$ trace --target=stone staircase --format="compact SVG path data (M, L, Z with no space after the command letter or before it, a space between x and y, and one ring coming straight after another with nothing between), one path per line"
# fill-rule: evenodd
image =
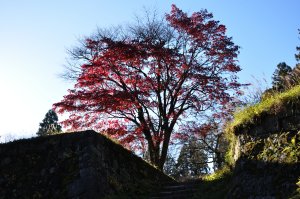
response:
M190 181L188 182L180 182L169 184L164 185L161 190L157 193L153 193L150 199L189 199L193 198L194 195L197 190L197 188L200 184L201 181Z

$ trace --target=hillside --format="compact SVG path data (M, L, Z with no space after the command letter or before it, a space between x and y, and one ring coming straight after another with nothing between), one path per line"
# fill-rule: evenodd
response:
M230 143L227 159L228 166L212 175L205 177L203 181L203 185L199 190L197 198L275 198L300 198L300 85L282 93L276 94L269 97L258 104L248 107L234 115L234 120L228 125L226 135Z

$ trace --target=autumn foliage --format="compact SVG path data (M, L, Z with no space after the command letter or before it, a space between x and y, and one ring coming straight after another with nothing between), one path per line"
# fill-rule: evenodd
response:
M68 112L71 116L62 123L73 130L86 129L94 129L105 133L112 137L116 138L125 146L144 149L146 147L150 155L151 162L162 168L166 158L168 148L173 134L179 131L180 127L191 121L201 123L201 115L207 110L218 109L232 100L232 95L241 86L237 81L236 72L241 71L237 63L238 47L233 43L231 38L225 35L226 30L225 26L214 20L212 14L204 10L196 12L189 16L173 5L170 14L166 14L165 20L147 20L129 27L126 31L117 28L112 31L100 31L94 36L85 39L83 46L73 51L73 55L81 65L80 73L74 88L65 97L61 102L54 104L54 108L60 113Z

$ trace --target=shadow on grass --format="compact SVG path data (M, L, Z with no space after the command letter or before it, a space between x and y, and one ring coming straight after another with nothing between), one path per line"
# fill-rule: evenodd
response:
M207 179L202 179L197 188L197 192L195 194L193 198L210 199L216 199L225 198L230 188L230 183L232 179L232 172L228 169L230 168L223 168L223 169L214 174L210 175Z
M220 170L218 175L205 177L200 184L194 198L209 199L217 199L228 198L232 199L237 198L294 198L292 199L300 198L300 163L274 163L251 160L244 158L242 158L237 161L236 166L232 171L226 169Z

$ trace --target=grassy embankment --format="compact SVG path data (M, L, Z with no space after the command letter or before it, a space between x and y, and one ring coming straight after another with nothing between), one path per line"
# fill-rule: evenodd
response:
M237 137L234 133L239 129L246 128L254 124L267 114L276 114L284 111L286 106L290 104L300 104L300 85L292 88L282 93L275 93L264 98L260 103L246 107L242 110L235 113L233 121L227 125L225 132L226 137L229 141L229 145L226 157L226 166L222 169L210 175L204 177L203 181L195 198L224 198L230 188L230 184L233 173L235 163L233 158ZM279 132L271 138L266 140L261 140L259 139L255 142L247 143L250 152L260 142L264 142L261 151L254 157L249 157L258 160L270 162L279 162L283 163L300 162L300 145L299 143L300 131L295 133L291 137L290 132ZM300 178L297 184L299 187L291 198L300 198Z

